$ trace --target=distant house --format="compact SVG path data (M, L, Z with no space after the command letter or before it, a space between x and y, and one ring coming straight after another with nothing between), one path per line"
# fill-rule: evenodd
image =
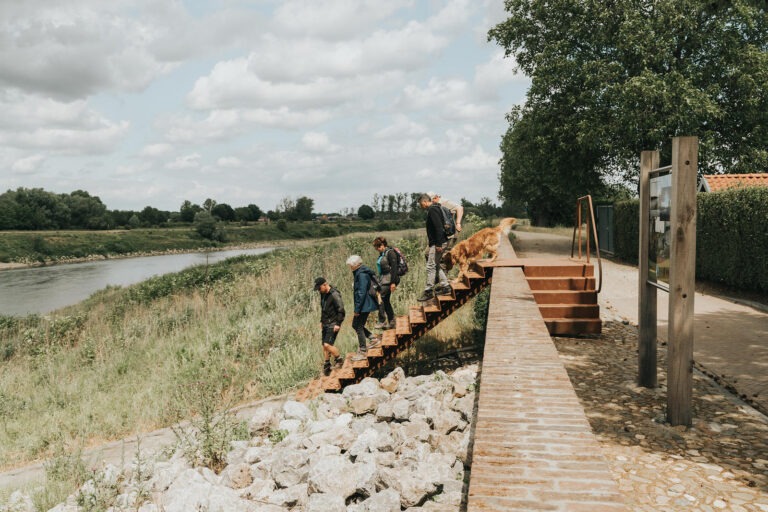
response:
M768 186L768 173L754 173L752 174L727 174L703 175L698 188L698 192L714 192L732 188L739 188L759 186Z

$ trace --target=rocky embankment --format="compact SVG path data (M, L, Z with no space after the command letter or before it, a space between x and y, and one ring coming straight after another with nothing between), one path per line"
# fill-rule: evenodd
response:
M343 393L322 395L307 403L287 401L282 404L264 404L249 420L251 440L234 442L226 458L227 464L219 474L205 467L193 467L180 449L164 460L136 461L124 468L109 466L52 511L59 512L86 512L89 504L110 502L109 511L137 510L141 512L235 511L254 512L343 512L458 511L464 499L478 368L474 364L449 374L439 371L431 375L407 378L399 368L380 381L370 378L344 389ZM31 500L17 491L5 511L33 512Z

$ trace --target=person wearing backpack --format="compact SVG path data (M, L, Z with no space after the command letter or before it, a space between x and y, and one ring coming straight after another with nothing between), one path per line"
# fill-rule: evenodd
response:
M323 374L327 376L331 373L331 368L330 355L334 356L335 364L336 368L341 368L343 362L339 350L335 347L335 343L337 336L345 317L345 312L343 300L340 292L328 282L324 277L320 276L315 279L314 289L320 293L321 307L321 318L320 320L322 332L322 342L324 361Z
M378 303L376 299L378 280L372 270L363 264L362 259L359 255L352 255L346 261L347 266L352 270L354 283L353 287L354 311L352 326L358 337L358 350L352 357L352 361L359 361L367 358L367 349L377 347L382 339L373 335L365 326L370 313L378 310Z
M462 230L462 226L461 222L463 217L464 207L447 199L442 198L439 193L433 192L426 193L431 197L433 203L439 203L443 208L443 212L447 229L448 247L449 251L456 243L458 239L458 235Z
M391 302L391 295L399 284L400 280L400 255L397 249L388 246L386 238L378 236L373 241L373 246L380 254L377 260L376 264L379 275L379 281L381 285L381 303L379 307L378 320L374 327L378 329L394 329L396 326L395 314Z
M446 275L440 264L441 258L448 245L443 215L439 203L433 203L430 195L424 194L419 197L419 204L421 208L427 210L426 228L428 241L428 246L426 251L426 270L427 276L424 290L417 300L423 302L430 300L437 294L447 294L452 291Z

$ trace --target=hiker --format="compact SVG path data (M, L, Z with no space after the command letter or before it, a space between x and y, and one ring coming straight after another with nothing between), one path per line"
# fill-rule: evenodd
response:
M449 210L454 219L456 232L452 235L448 236L448 248L451 249L456 243L458 239L458 235L462 230L461 222L464 214L464 208L459 204L457 204L450 200L442 198L439 193L433 192L426 192L432 198L432 202L440 204Z
M324 361L323 372L326 376L330 374L331 368L330 355L334 357L335 367L340 368L343 364L343 360L340 356L339 350L334 345L339 331L345 316L345 311L342 297L340 292L334 287L330 285L324 277L316 277L315 282L314 289L320 293L321 307L322 348L323 348Z
M393 329L397 326L394 312L391 302L391 295L395 290L400 281L400 277L398 271L399 261L399 257L396 251L392 248L388 246L386 238L382 237L376 237L373 241L373 246L380 254L377 260L376 264L379 275L379 280L381 287L381 302L378 313L378 322L373 326L378 329Z
M432 198L426 194L422 194L419 199L419 206L427 211L426 227L428 242L428 246L425 252L427 261L426 266L426 284L421 296L417 300L421 303L431 299L437 294L447 294L452 290L445 273L440 264L441 257L447 247L448 241L446 236L443 218L439 203L433 203Z
M376 278L372 270L363 264L362 259L359 255L352 255L345 261L353 273L354 285L353 289L354 305L354 316L352 326L358 336L358 350L352 357L352 361L359 361L367 358L367 349L377 347L382 340L374 336L365 326L370 313L378 310L378 303L371 293L372 278Z

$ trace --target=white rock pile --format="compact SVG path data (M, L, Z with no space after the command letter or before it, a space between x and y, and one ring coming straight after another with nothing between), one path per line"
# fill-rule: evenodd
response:
M90 481L64 503L51 510L58 512L85 512L83 496L97 495L100 488L112 489L116 497L109 511L170 512L206 511L211 512L343 512L458 511L464 498L477 377L477 365L471 365L449 374L439 371L431 375L407 378L400 367L380 381L370 377L338 394L326 394L306 403L293 401L262 406L249 421L251 440L234 442L227 456L227 465L219 475L207 468L192 467L178 450L170 459L153 462L150 473L136 479L136 463L122 471L108 466L96 481Z

